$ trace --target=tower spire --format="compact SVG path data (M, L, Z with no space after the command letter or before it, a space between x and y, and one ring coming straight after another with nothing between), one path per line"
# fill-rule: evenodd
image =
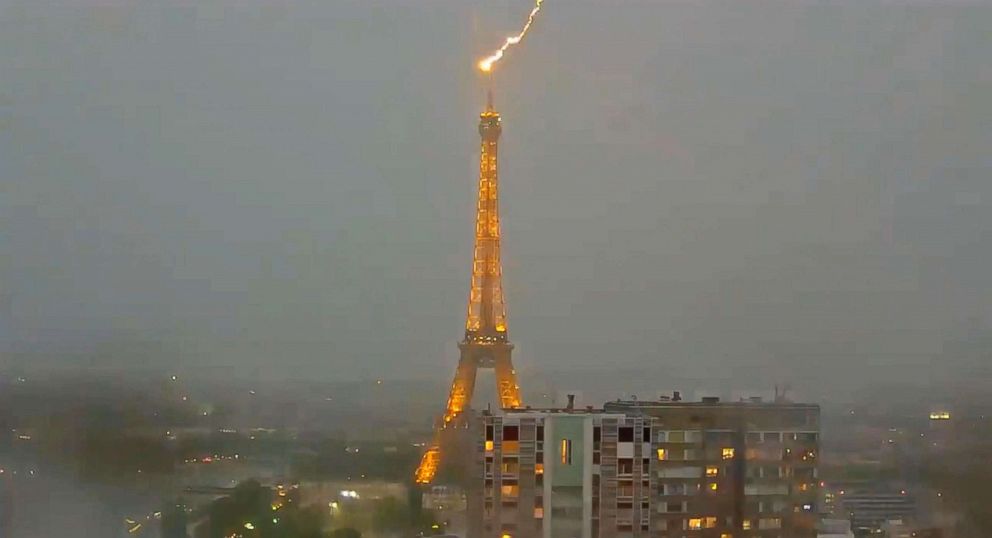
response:
M493 93L492 89L493 85L493 75L492 71L488 71L486 75L487 90L486 91L486 106L485 110L488 112L491 111L495 111L493 103Z

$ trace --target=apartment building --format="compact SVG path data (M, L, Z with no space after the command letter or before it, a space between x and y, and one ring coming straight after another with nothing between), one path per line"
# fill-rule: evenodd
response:
M510 410L501 415L485 414L479 419L473 482L468 494L469 536L483 538L734 537L801 538L814 536L819 486L817 475L819 408L814 405L748 402L723 403L712 399L704 401L611 402L602 410Z

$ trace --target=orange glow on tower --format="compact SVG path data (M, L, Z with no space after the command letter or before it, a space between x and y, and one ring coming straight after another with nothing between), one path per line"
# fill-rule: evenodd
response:
M499 208L498 203L498 142L502 128L500 114L494 109L490 92L486 108L480 115L479 130L481 140L479 174L479 187L476 216L474 252L464 338L459 344L460 358L439 429L432 444L425 453L416 474L416 483L425 484L432 482L441 458L441 429L458 420L471 403L478 368L490 368L495 369L497 388L502 409L521 407L519 388L511 360L512 344L508 342L507 320L502 281Z

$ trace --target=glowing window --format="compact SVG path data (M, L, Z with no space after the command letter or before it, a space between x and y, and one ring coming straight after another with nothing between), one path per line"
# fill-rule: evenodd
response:
M570 465L572 461L572 444L571 440L567 439L561 439L560 446L560 462L565 465Z
M731 534L727 533L721 533L720 538L733 538Z
M658 450L657 448L657 458L659 461L663 461L668 459L668 452L667 450L663 448L659 448Z
M716 483L710 483L708 487L709 490L712 491L717 491L718 489L718 484Z
M538 475L543 475L544 471L544 468L543 463L536 463L535 466L535 474Z
M726 448L722 448L722 459L726 460L733 459L735 455L735 450L734 448L730 448L724 447Z
M485 443L485 451L490 452L494 450L494 441L492 440L486 440Z
M704 527L707 528L715 528L717 525L717 518L713 516L709 516L704 519Z
M515 484L505 484L501 486L501 493L503 497L517 497L519 494L519 486Z
M699 530L703 528L703 518L690 518L688 521L688 530Z
M742 526L743 530L750 530L751 528L751 520L745 518L742 522Z
M708 477L715 477L719 475L719 470L717 467L713 466L708 466L705 470L705 475Z
M543 507L535 507L534 510L534 518L538 519L542 519L544 515Z

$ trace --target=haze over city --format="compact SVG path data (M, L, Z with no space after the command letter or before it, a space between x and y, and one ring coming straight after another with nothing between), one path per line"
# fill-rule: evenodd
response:
M480 119L489 89L498 112L500 257L514 367L526 405L562 407L569 392L585 407L681 392L688 397L795 399L824 406L825 445L840 416L884 393L893 405L976 404L992 379L992 154L990 6L984 1L728 0L629 2L545 0L525 40L507 49L490 75L478 63L520 29L534 3L516 0L426 2L279 0L0 0L0 383L12 388L0 398L12 405L0 426L32 427L98 400L117 417L125 393L146 394L141 420L92 419L116 434L143 423L173 430L162 402L178 406L213 432L258 427L294 434L255 463L271 474L319 468L337 481L344 473L280 457L326 446L298 442L297 431L318 431L344 443L386 436L402 448L396 468L410 476L447 401L444 423L457 417L446 399L465 334L480 168ZM501 406L486 377L475 407ZM70 472L56 482L82 492L88 487ZM325 401L353 407L355 415L316 407ZM145 504L152 508L165 496L152 487ZM21 526L23 536L45 535L40 527ZM46 461L14 451L10 461ZM934 400L912 402L927 390Z

